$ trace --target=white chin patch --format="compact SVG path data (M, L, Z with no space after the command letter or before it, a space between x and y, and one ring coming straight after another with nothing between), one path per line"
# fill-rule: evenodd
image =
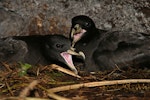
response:
M72 55L71 55L66 52L62 52L61 55L64 59L66 62L66 63L70 69L76 73L77 73L77 71L73 63L72 59Z
M80 40L80 39L86 31L87 30L83 29L78 33L74 34L74 40L75 42L79 40Z

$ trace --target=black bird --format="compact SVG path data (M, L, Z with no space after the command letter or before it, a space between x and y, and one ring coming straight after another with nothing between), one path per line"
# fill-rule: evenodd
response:
M82 51L85 55L85 59L84 64L85 62L84 70L91 72L92 71L104 70L108 70L113 69L116 65L120 67L120 66L125 67L130 66L134 66L138 65L139 66L144 65L142 66L146 65L150 67L150 35L143 33L126 32L112 31L101 30L97 28L96 27L92 19L87 16L81 15L77 16L72 19L72 25L71 29L70 36L72 40L72 47L73 47L75 51Z
M44 59L44 64L52 63L54 63L60 65L67 65L74 73L78 74L78 73L72 61L72 55L70 53L72 52L67 51L71 46L71 42L67 37L60 35L47 35L43 36L28 36L14 37L14 39L25 41L28 47L28 52L25 57L25 61L32 64L36 62L37 63L43 62ZM46 63L45 62L46 60Z
M71 45L71 41L67 38L61 35L52 35L54 36L50 36L46 37L45 41L44 42L44 46L43 50L44 48L44 53L47 59L50 60L54 61L56 64L59 63L57 64L61 63L65 64L76 74L78 74L78 72L73 63L72 59L72 55L70 54L73 54L69 51L67 50L70 49Z
M73 47L76 42L83 44L90 43L92 41L93 43L93 40L98 39L98 41L101 36L102 38L103 33L108 32L105 30L103 30L96 28L95 24L92 19L87 16L83 15L81 15L74 17L72 20L72 25L71 29L70 36L72 40L72 45Z
M6 37L8 38L0 38L0 62L5 62L9 63L12 62L21 61L24 57L24 53L25 55L27 51L27 47L26 43L20 40L15 40L11 37Z

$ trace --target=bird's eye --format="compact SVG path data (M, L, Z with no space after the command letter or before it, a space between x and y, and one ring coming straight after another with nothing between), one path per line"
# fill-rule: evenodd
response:
M56 44L57 49L58 48L62 48L64 46L60 44Z
M90 23L87 22L83 25L86 27L90 27Z

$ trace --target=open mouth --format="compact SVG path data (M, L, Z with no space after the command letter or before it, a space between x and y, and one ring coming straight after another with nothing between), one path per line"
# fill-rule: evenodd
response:
M73 63L72 56L72 55L67 52L62 52L61 55L70 69L76 74L78 74L78 72Z
M72 55L79 56L81 56L84 60L85 58L85 56L83 52L82 51L78 52L76 52L70 48L70 49L65 52L63 52L60 54L63 58L64 59L67 66L76 74L78 74L78 72L76 68L73 63L72 56Z
M79 24L77 24L73 27L75 28L72 28L71 33L71 38L73 38L73 42L76 42L80 40L83 35L86 31L84 28L83 30Z
M73 40L76 42L81 39L81 38L86 31L83 29L80 31L82 32L76 33L73 35Z

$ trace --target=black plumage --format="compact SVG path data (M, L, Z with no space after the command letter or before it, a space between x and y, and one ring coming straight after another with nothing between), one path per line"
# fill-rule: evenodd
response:
M16 39L20 40L25 41L28 47L28 51L24 59L25 59L25 62L33 64L36 62L37 63L41 63L48 64L53 63L64 66L64 68L66 64L71 70L77 74L77 71L74 65L73 64L72 59L72 55L67 52L68 49L70 49L71 43L69 39L64 36L60 35L47 35L43 36L28 36L18 37L14 37L14 39Z
M99 38L103 36L103 32L104 33L108 31L96 28L95 24L92 19L87 16L81 15L78 16L74 17L72 20L72 24L71 29L70 36L72 40L73 45L77 42L83 44L89 43L94 40L96 39L97 40L101 39Z
M66 50L70 49L71 45L71 43L69 39L61 35L58 36L58 35L53 36L55 35L47 37L46 36L46 40L44 42L44 46L43 50L44 48L44 53L47 59L52 60L56 63L60 64L61 63L66 64L74 73L78 74L77 70L74 65L72 61L72 55Z
M150 35L144 33L132 32L109 31L101 30L95 27L95 25L92 19L87 16L81 15L77 16L72 19L72 25L71 29L70 36L72 40L72 47L74 47L76 51L82 51L85 55L85 65L84 70L90 71L107 70L113 69L116 65L120 67L135 66L149 66L150 68Z

